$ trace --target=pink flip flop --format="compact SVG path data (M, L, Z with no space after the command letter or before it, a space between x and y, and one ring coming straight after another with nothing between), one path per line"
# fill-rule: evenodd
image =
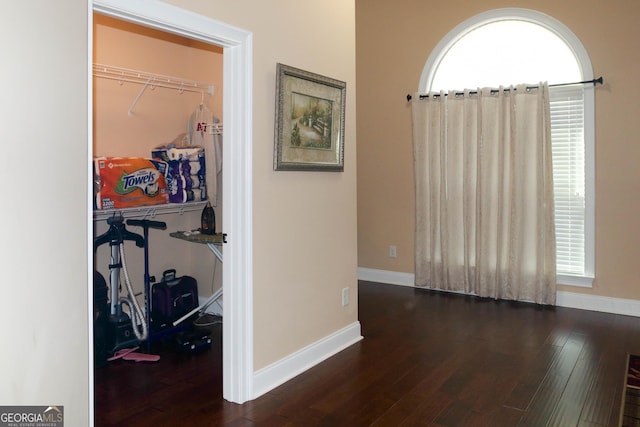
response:
M161 356L157 355L155 355L140 353L132 352L122 356L123 360L132 360L138 362L146 361L150 361L154 362L159 360Z
M160 355L153 355L135 352L135 350L139 349L139 346L131 348L127 348L116 351L113 356L106 360L111 361L116 360L121 358L124 360L132 360L137 362L146 361L157 361L160 359Z
M131 348L127 348L116 351L113 356L107 359L109 361L118 360L116 359L122 358L128 354L132 353L133 352L138 349L139 349L139 346L138 346Z

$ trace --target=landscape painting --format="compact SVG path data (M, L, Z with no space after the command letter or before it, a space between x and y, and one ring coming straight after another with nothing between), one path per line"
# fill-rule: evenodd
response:
M336 171L340 172L344 170L344 139L346 84L341 81L277 63L274 162L274 170L303 171Z
M313 149L331 149L332 106L331 101L295 92L292 95L291 135L290 146Z

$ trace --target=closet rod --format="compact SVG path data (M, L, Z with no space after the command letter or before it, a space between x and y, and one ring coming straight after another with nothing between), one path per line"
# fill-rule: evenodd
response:
M191 92L214 94L214 86L209 83L183 79L175 77L151 73L118 67L101 64L93 64L93 76L111 79L124 82L129 82L141 84L148 84L159 87Z
M552 84L548 87L557 87L574 85L583 84L592 84L595 86L598 84L603 84L603 77L601 77L594 79L577 82ZM429 96L438 97L441 95L436 93L431 95L427 94L419 94L420 100L429 97ZM411 101L412 95L409 94L406 96L407 102ZM539 86L527 86L527 89L534 89ZM464 95L464 92L456 92L456 95ZM470 91L469 94L477 94L477 91ZM493 94L499 90L492 90ZM509 88L505 88L504 91L509 91ZM446 92L443 96L447 96Z
M213 97L214 91L214 86L209 83L183 79L175 77L151 73L119 67L93 63L93 75L97 77L115 80L122 83L126 82L142 84L143 87L133 102L129 110L130 116L135 106L147 87L151 86L152 88L159 87L177 90L181 93L184 92L193 92L202 94L207 93Z

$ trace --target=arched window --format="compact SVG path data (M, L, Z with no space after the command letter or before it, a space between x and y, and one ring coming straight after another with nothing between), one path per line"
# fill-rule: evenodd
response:
M425 93L470 88L507 86L511 84L547 82L551 85L591 80L593 76L590 60L585 49L575 35L564 25L547 15L530 10L509 8L493 10L476 16L455 27L436 47L426 62L421 78L419 91ZM593 86L578 85L550 87L552 147L553 156L558 283L579 286L591 286L594 275L594 222L595 218L594 163L594 101Z

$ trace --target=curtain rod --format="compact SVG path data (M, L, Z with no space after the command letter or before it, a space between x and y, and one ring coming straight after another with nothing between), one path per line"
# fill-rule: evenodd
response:
M562 83L549 85L549 87L557 87L574 85L581 84L592 84L595 86L598 84L603 84L603 77L601 77L594 79L577 82L567 83ZM418 96L422 99L429 97L429 94L422 94ZM411 101L412 95L409 94L406 96L407 102ZM527 86L527 89L533 89L539 86ZM456 95L464 95L464 92L456 92ZM439 97L441 94L434 94L430 96L436 97ZM469 94L477 94L477 91L470 91ZM499 90L492 90L491 93L495 93ZM509 91L509 89L505 87L504 91ZM443 96L447 96L446 92Z

